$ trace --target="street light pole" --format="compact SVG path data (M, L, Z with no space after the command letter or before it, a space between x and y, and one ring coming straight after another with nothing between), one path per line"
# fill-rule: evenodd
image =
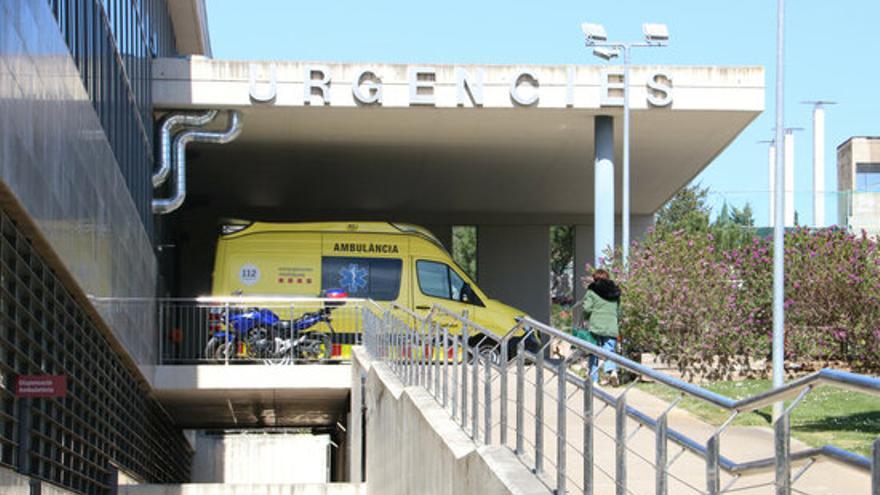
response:
M622 47L624 67L623 86L624 111L623 122L623 159L622 182L622 260L624 268L628 267L629 250L630 242L630 111L629 84L630 44L623 44Z
M647 23L643 25L644 42L608 42L604 27L598 24L583 23L581 27L586 37L586 45L594 48L594 54L606 60L622 55L623 61L623 148L622 183L622 259L624 267L628 265L630 238L630 121L629 77L631 48L636 47L662 47L668 45L669 35L667 25Z
M825 162L824 158L825 148L825 106L836 104L832 101L820 100L814 101L804 101L803 104L809 104L813 106L812 118L813 130L813 224L814 228L822 228L826 226L825 215L825 185L824 178Z
M767 140L758 141L758 144L768 144L768 203L769 209L768 222L770 227L775 226L775 196L776 192L775 175L776 151L776 147L775 140L771 139Z
M772 345L773 387L778 388L784 385L784 243L785 226L784 195L777 193L774 198L775 204L773 275L773 332ZM784 104L784 0L777 0L777 33L775 106L776 118L775 134L776 152L775 183L777 192L786 190L784 167ZM783 411L783 402L774 403L773 414L774 418L780 417Z

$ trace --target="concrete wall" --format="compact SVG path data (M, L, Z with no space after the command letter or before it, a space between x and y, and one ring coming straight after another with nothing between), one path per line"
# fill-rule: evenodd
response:
M477 447L471 440L424 389L417 387L405 387L384 363L372 361L363 348L356 348L353 354L354 377L366 374L365 398L366 430L366 479L367 493L384 495L407 494L429 495L438 494L547 494L551 493L506 447L494 446ZM354 423L360 419L362 410L354 404L351 416ZM361 460L355 457L351 459L351 465L357 465Z
M451 225L429 224L431 225L424 225L441 243L451 254L452 251L452 244L453 234L452 230L453 226Z
M0 494L7 495L30 495L31 491L30 484L32 479L7 468L0 468ZM34 482L40 485L40 493L43 495L73 495L74 492L63 489L42 481L37 480Z
M72 279L86 294L100 298L153 297L155 289L156 260L109 144L47 2L30 1L0 2L0 155L0 199L8 209L20 210L33 221L56 260L57 270ZM156 356L156 336L152 320L154 312L150 304L114 305L96 302L95 308L138 363L154 363Z
M236 434L214 435L198 432L195 438L195 451L191 482L198 483L301 484L328 482L328 452L330 441L329 435L285 434Z
M340 483L331 483L329 484L223 484L193 484L171 485L142 485L119 488L118 495L364 495L366 491L363 485Z
M545 225L525 226L502 226L480 225L477 228L477 257L478 285L492 298L520 309L540 321L549 322L550 310L550 281L549 258L550 254L549 227Z

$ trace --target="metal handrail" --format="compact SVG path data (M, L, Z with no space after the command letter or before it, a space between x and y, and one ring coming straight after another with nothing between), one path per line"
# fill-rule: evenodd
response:
M833 369L823 369L793 381L780 388L774 389L746 398L734 400L647 367L618 354L610 352L528 317L523 317L527 324L568 343L583 348L600 357L614 362L622 367L670 387L680 392L710 403L727 411L741 413L754 411L798 396L806 389L820 385L829 385L869 394L880 396L880 379ZM822 456L868 472L871 472L871 459L830 445L791 453L792 461ZM721 456L719 460L722 468L731 473L744 473L774 467L774 457L739 463ZM680 445L705 458L706 448L669 428L670 438ZM656 428L656 421L628 406L627 414L646 427ZM615 404L617 400L608 394L607 403Z
M443 314L457 320L462 324L479 331L480 333L496 342L500 342L504 336L499 336L484 326L470 320L460 314L450 310L438 304L433 304L429 312L422 316L408 308L395 302L391 305L393 309L401 311L412 317L423 324L427 324L439 314ZM511 333L517 330L522 325L520 323L507 333Z
M568 343L583 348L600 357L614 362L620 366L657 381L686 394L730 411L749 412L795 397L806 388L815 385L832 385L858 392L871 394L880 396L880 379L833 369L824 369L805 376L789 383L782 387L770 390L744 399L734 400L671 376L667 375L617 354L610 352L528 317L524 317L527 324Z
M164 299L179 302L192 302L204 304L242 304L265 303L298 303L337 302L342 301L354 303L364 303L369 299L347 297L343 299L336 298L275 296L268 295L262 296L256 296L202 296L194 298L178 299Z
M239 296L210 296L190 298L111 298L117 304L149 304L155 307L159 338L159 363L166 364L208 363L212 364L247 363L257 362L269 365L289 365L310 362L333 364L347 360L343 346L355 345L360 341L362 324L358 320L364 308L379 314L387 310L371 299L346 297L346 298L237 295ZM260 323L256 326L231 326L231 316L244 314L256 308L272 311L280 323ZM333 309L332 317L328 312L317 316L315 310Z
M515 332L521 329L527 335L536 332L549 339L537 352L526 351L523 340L519 341L516 363L517 390L516 453L521 455L523 447L521 399L523 392L523 367L526 358L535 365L536 408L543 408L542 373L546 370L564 377L557 392L564 398L566 384L572 384L584 391L585 406L591 396L616 410L617 469L624 482L618 485L618 493L626 493L626 427L621 418L627 417L656 433L658 459L666 459L666 447L659 447L668 439L703 460L706 465L707 493L718 494L728 490L739 476L776 470L776 493L791 493L791 485L819 458L829 459L869 473L872 477L872 493L880 494L880 439L875 440L873 460L830 445L790 452L790 414L804 396L816 387L824 385L880 396L880 379L843 371L824 369L793 381L782 387L737 400L732 399L662 373L528 317L520 318L515 326L503 335L499 335L457 313L435 304L424 317L398 304L391 304L390 311L399 310L413 318L415 326L396 319L397 327L386 318L387 333L369 338L369 328L365 325L365 342L378 356L386 359L408 384L424 386L446 408L448 366L452 374L452 416L458 418L476 441L480 435L477 406L483 409L483 443L491 443L491 410L498 406L501 414L501 443L506 445L508 345ZM727 421L713 433L706 445L667 426L666 414L676 405L677 400L657 419L627 405L625 391L617 397L593 385L589 378L583 378L569 371L567 361L545 358L544 351L553 339L570 344L573 348L615 363L620 367L667 386L685 396L690 396L732 413ZM775 456L738 462L720 455L720 436L736 415L792 399L792 403L774 423ZM564 402L557 398L558 443L557 452L557 493L565 493L565 457ZM502 359L495 363L480 355L479 347L469 346L466 339L475 335L487 336L500 352ZM497 406L491 404L495 400L489 391L490 375L497 372L501 382L501 396ZM436 319L440 316L451 317L463 325L461 335L454 335ZM542 473L543 450L537 447L543 440L535 437L535 473ZM666 466L658 469L657 493L665 493ZM735 478L722 490L719 476L721 470ZM479 403L477 381L478 374L483 374L483 402ZM791 464L810 460L798 473L792 476ZM536 436L544 429L540 412L536 412ZM451 345L455 357L451 362L447 353ZM585 455L584 462L592 462L592 453ZM592 430L591 422L586 422L583 428ZM455 394L460 385L460 401ZM461 405L459 415L455 404Z

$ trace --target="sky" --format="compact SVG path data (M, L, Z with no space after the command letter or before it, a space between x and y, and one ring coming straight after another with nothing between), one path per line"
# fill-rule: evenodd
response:
M757 143L771 138L775 122L776 1L770 0L609 0L528 2L521 0L445 0L441 2L324 0L311 2L283 0L207 0L208 20L214 59L233 59L450 64L601 64L584 46L579 24L585 21L602 23L612 40L640 40L643 22L659 22L668 24L672 43L666 48L633 50L633 64L757 66L765 67L766 110L694 180L711 191L710 200L716 212L725 201L738 208L750 202L758 225L767 225L768 203L767 145ZM826 112L826 217L832 222L836 217L836 147L852 136L880 136L880 0L789 0L786 4L785 89L785 126L805 129L795 133L795 208L802 224L812 222L812 140L811 107L799 102L818 99L836 101Z

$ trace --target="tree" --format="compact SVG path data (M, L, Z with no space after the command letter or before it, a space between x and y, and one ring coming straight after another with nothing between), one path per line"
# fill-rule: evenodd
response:
M573 260L574 228L569 225L558 225L550 227L550 246L551 252L550 259L551 269L554 274L559 275L563 274Z
M722 250L728 250L744 246L746 244L751 242L754 236L753 221L750 205L747 203L742 210L735 207L730 208L725 201L715 221L711 226L709 230L714 239L716 248Z
M733 206L733 210L731 214L731 219L735 224L747 227L754 227L754 223L753 212L751 205L747 202L741 210Z
M707 203L708 189L696 184L687 186L674 195L658 212L656 216L655 231L662 234L683 230L687 232L706 232L709 227L710 208Z
M574 252L574 227L569 225L550 226L550 258L551 280L551 296L556 300L573 297L573 280Z
M472 280L476 280L477 272L477 252L476 227L472 226L453 226L453 230L452 251L453 259L465 272Z

